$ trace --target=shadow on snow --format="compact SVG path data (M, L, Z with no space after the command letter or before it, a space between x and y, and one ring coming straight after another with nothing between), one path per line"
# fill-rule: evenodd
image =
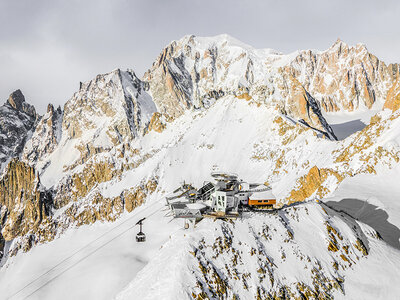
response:
M338 211L342 211L350 215L354 218L370 226L376 230L381 236L383 240L393 247L400 249L400 244L399 240L400 236L400 229L388 221L388 216L387 212L381 209L374 205L370 204L366 201L361 200L353 198L345 198L339 201L329 201L325 202L326 205Z

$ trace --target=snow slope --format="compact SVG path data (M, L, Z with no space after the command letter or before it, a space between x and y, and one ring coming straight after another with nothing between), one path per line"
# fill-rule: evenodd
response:
M328 205L337 209L345 211L357 219L368 224L380 233L383 238L392 246L400 249L400 186L397 184L400 177L400 169L398 166L390 170L383 171L376 175L362 175L352 178L346 179L333 194L332 196L326 199Z
M370 109L360 109L354 112L338 111L340 112L325 112L324 115L325 118L332 128L339 140L343 140L352 134L361 130L370 123L371 117L375 115L382 110L382 103L377 103Z
M72 229L55 241L35 247L32 251L8 259L6 266L0 269L0 287L2 299L22 299L26 297L30 299L110 299L126 285L152 258L169 238L169 234L182 229L182 224L176 221L169 223L170 219L164 217L165 199L149 199L147 204L139 208L132 214L125 214L116 222L97 223L93 225ZM142 244L135 243L135 235L140 229L134 224L143 217L147 217L144 223L144 230L147 236L147 242ZM18 292L22 288L29 284L26 288Z
M334 295L339 299L343 298L350 299L392 298L399 293L400 288L386 279L395 277L400 268L399 250L393 249L377 238L374 230L366 225L334 211L321 204L310 202L286 208L276 213L252 213L233 223L221 221L204 220L194 229L183 232L177 232L146 267L141 270L130 284L118 295L115 299L189 299L198 295L221 299L230 299L235 296L241 299L264 298L276 296L297 297L307 294L307 287L319 287L319 293L310 295L325 298ZM339 250L329 250L328 245L333 240L338 244ZM357 241L362 241L366 248L365 253L357 247ZM331 268L336 262L337 268Z
M160 294L167 299L191 299L191 293L210 293L208 289L195 288L197 280L203 276L196 260L206 261L228 277L221 268L231 260L232 252L222 254L217 265L213 260L214 252L206 253L204 257L194 257L188 252L203 247L201 240L205 237L207 248L212 246L228 225L231 238L236 241L234 247L243 251L241 276L250 272L249 289L236 289L233 279L227 279L227 290L245 299L258 293L257 287L264 287L266 293L268 285L257 270L263 256L248 254L252 247L274 260L271 271L275 283L268 288L278 293L283 285L294 294L300 293L297 287L298 281L312 288L313 274L308 273L320 263L324 266L323 276L336 282L339 277L345 280L344 287L345 294L363 295L359 283L368 282L368 277L359 277L358 268L364 273L382 272L382 268L390 269L388 275L399 271L393 267L400 257L397 251L376 238L375 229L386 239L383 231L364 220L370 227L326 208L328 214L324 213L322 206L313 202L285 209L277 214L268 215L250 215L234 225L219 221L215 223L203 219L193 231L183 231L182 221L171 221L159 209L164 208L163 193L172 191L184 180L197 186L209 178L210 172L216 170L234 171L244 179L261 183L271 176L275 166L274 161L259 159L259 145L273 149L286 146L286 159L298 161L320 157L319 164L328 163L326 155L341 143L319 138L310 130L304 132L288 145L282 145L281 138L275 133L279 128L273 118L265 119L265 115L280 116L268 107L261 107L233 97L222 97L206 111L188 112L173 122L161 133L151 131L141 139L132 142L132 147L138 147L142 153L154 154L139 166L110 181L98 184L92 193L99 192L105 197L113 197L121 194L125 189L138 184L144 178L157 176L159 182L157 190L142 207L136 209L132 214L134 218L64 263L17 295L16 299L28 295L60 273L66 271L32 295L33 299L50 299L62 297L108 299L115 296L119 299L159 299ZM35 247L32 251L8 258L0 272L0 288L11 295L28 283L82 246L128 219L130 215L126 213L115 223L103 223L69 229L53 242ZM337 253L328 250L330 235L325 223L330 221L351 247L351 266ZM144 244L138 244L133 240L136 229L131 229L88 257L84 257L134 224L141 217L154 213L145 223L145 231L149 240ZM288 173L279 175L280 181L271 183L275 194L283 198L295 183L298 174ZM370 250L364 258L354 246L358 237L363 237ZM277 229L272 240L262 240L257 233L266 226ZM388 289L386 274L381 276L377 293L397 293L397 289ZM331 265L335 261L344 265L344 269L339 272ZM339 291L327 290L328 294L343 296L341 287ZM378 264L381 255L387 257L388 264ZM54 217L61 220L65 217L62 209ZM290 236L288 229L294 236L293 242L285 242ZM348 223L354 224L358 229L354 233ZM149 286L149 278L155 278L154 285ZM238 241L246 241L247 246L237 245ZM306 256L310 256L311 264L305 262ZM348 256L341 246L339 253ZM377 191L370 191L370 195L376 195ZM328 287L327 283L321 281L322 285Z
M24 149L22 159L40 173L37 190L40 208L40 193L45 190L53 195L52 209L37 221L38 227L6 242L0 270L0 289L5 297L43 299L132 299L188 299L197 297L250 299L258 297L361 298L395 298L399 293L396 275L399 271L400 207L398 197L400 113L381 109L388 89L397 75L396 66L387 66L368 53L364 46L350 47L339 41L326 51L298 51L286 56L269 49L257 50L226 35L208 38L188 36L167 46L142 81L131 71L116 70L81 84L79 91L66 103L63 111L52 109L42 118ZM243 218L234 222L203 220L190 230L183 230L182 222L165 216L163 197L185 182L198 187L209 178L212 171L234 172L247 181L270 185L282 209L272 213L245 214ZM142 217L146 217L144 229L149 241L141 245L134 241L135 224ZM0 210L0 221L7 220L9 237L21 220L12 218L5 205ZM16 216L30 217L20 205ZM21 204L31 199L21 191ZM332 140L336 133L340 141Z

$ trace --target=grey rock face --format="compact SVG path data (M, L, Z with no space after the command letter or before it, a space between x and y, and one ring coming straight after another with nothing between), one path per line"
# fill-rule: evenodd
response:
M3 169L8 160L14 157L18 157L21 153L26 142L31 133L34 128L37 117L37 114L33 106L25 102L25 98L19 89L11 94L6 102L3 106L0 106L0 171Z
M37 116L34 106L29 104L25 102L25 98L21 91L21 90L18 89L11 94L8 99L7 102L10 106L16 110L23 112L32 117L36 118Z
M53 105L49 104L47 109L47 113L39 119L36 126L31 138L27 141L23 150L22 156L23 160L33 165L39 160L54 150L60 140L61 136L61 128L63 113L60 106L56 110Z

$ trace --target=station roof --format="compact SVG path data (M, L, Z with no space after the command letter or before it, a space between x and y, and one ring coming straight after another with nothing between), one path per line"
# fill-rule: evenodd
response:
M252 193L250 197L248 197L252 200L261 200L272 199L276 199L276 198L272 192L272 190L266 190L268 191L256 192Z
M191 203L187 204L187 207L190 209L202 209L208 206L206 205L205 204L200 202L195 202L197 203Z

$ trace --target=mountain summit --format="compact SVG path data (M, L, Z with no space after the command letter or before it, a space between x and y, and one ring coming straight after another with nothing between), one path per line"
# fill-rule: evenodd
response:
M35 123L38 116L33 106L25 102L25 98L20 90L16 90L11 94L6 102L3 106L0 106L0 171L4 168L6 164L12 157L19 156L22 151L26 141L34 128Z
M31 105L25 102L25 98L21 91L22 90L17 89L19 90L14 91L9 97L7 101L7 105L8 104L15 109L21 112L23 112L32 117L36 117L37 115L34 106Z
M82 83L61 109L50 105L43 116L38 115L19 90L12 93L0 111L0 289L6 297L69 298L116 299L226 299L309 298L313 299L395 297L400 293L399 285L391 284L400 270L400 208L396 200L400 195L397 180L400 173L400 111L399 64L387 65L372 54L362 45L350 46L339 40L325 51L303 50L285 54L269 49L256 49L229 36L201 37L190 35L167 45L141 79L131 70L114 70ZM237 220L219 219L214 222L202 216L190 226L181 220L171 218L166 201L182 184L195 191L210 179L210 172L235 173L246 182L255 182L260 191L269 188L276 199L275 211L244 211ZM134 239L140 221L147 238L146 243L136 243Z

